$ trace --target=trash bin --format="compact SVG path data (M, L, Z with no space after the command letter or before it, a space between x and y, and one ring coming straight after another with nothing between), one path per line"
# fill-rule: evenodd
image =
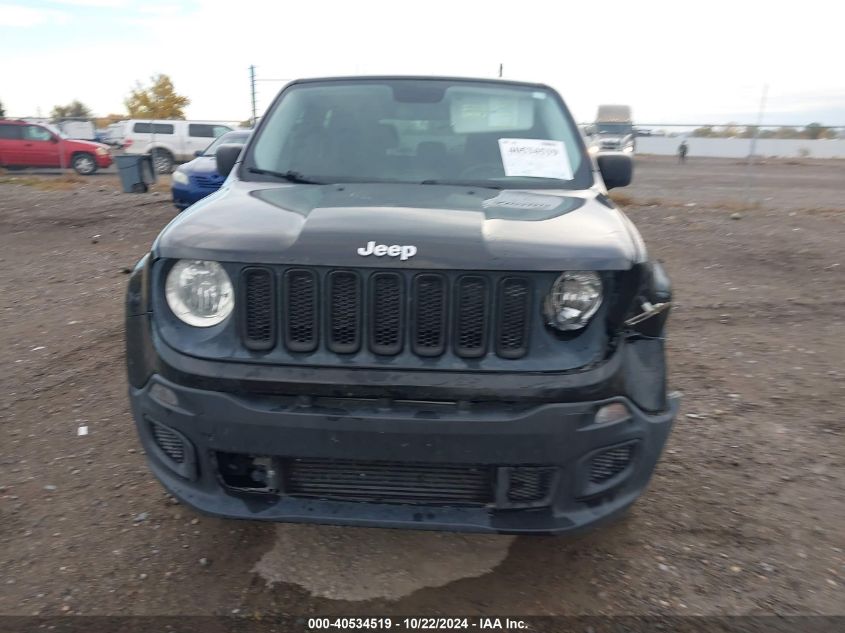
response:
M120 175L123 191L126 193L145 193L149 190L149 186L156 182L156 175L151 154L123 154L115 157L115 161Z

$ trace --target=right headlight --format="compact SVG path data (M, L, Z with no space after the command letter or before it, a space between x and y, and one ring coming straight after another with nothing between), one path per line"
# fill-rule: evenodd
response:
M603 294L601 277L595 271L569 271L563 273L558 277L545 301L545 315L548 324L558 330L567 331L577 330L583 328L601 305Z
M186 185L189 184L189 176L180 170L175 170L172 175L172 180L173 182Z
M194 260L178 260L168 274L165 286L166 300L172 312L182 321L195 327L209 327L219 324L230 315L234 307L234 291L228 275L220 264L214 261Z

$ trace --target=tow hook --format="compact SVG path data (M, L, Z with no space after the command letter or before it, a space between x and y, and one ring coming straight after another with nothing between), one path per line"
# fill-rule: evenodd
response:
M643 312L626 320L624 325L629 326L637 324L665 311L671 307L672 303L670 302L665 302L653 304L644 300L641 305Z

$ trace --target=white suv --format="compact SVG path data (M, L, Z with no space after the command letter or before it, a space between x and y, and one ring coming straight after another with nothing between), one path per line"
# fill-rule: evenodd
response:
M133 119L125 122L124 127L125 135L123 139L123 146L126 153L135 154L151 153L158 173L170 173L176 163L186 162L193 159L197 152L201 152L217 137L234 129L228 124L219 122L174 120L143 120Z

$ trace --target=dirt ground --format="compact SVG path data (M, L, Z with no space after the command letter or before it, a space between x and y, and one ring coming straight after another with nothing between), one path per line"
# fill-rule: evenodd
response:
M114 175L64 182L57 176L0 175L0 613L5 614L460 614L845 614L845 441L845 162L770 162L754 167L750 187L741 161L693 158L683 167L668 159L639 158L634 185L617 195L674 281L678 302L670 322L671 385L685 394L683 409L649 490L624 520L577 538L484 536L251 523L207 518L171 501L147 470L128 411L123 363L122 304L127 272L175 213L165 194L119 195Z

